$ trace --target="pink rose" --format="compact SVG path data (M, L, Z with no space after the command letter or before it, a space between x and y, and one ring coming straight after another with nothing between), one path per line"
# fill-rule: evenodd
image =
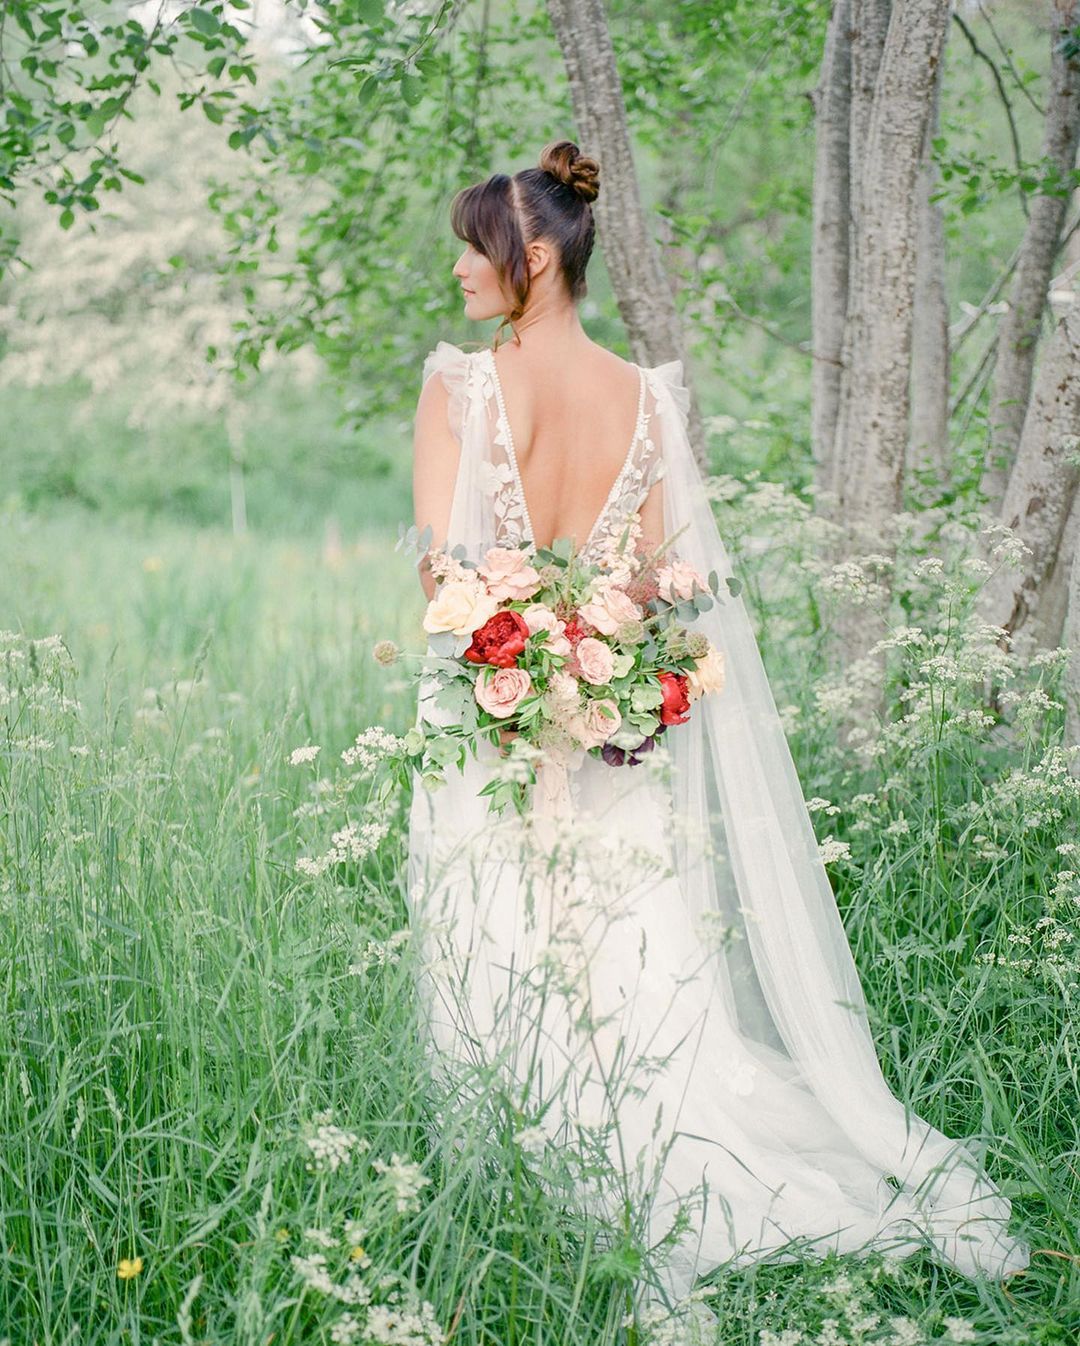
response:
M544 604L538 603L530 606L521 614L529 627L530 635L544 629L548 634L546 642L547 649L556 655L569 656L572 651L571 644L564 634L566 623L558 618L555 612Z
M621 728L621 715L615 701L609 698L588 701L585 711L573 717L568 726L569 732L586 748L601 746Z
M579 615L587 622L605 635L614 635L623 624L641 618L641 610L625 592L612 584L608 583L600 586L588 602L579 608Z
M485 670L481 671L474 688L475 699L481 707L491 715L501 718L509 717L533 688L528 671L517 667L495 668L492 674L485 675Z
M593 685L601 685L609 682L613 672L614 663L612 649L595 637L586 637L579 642L576 648L576 655L582 678Z
M540 588L540 577L535 568L528 563L528 554L520 549L493 547L485 553L484 564L477 569L486 580L489 593L496 598L518 600L529 598Z
M657 582L660 594L663 598L673 601L691 598L696 583L698 589L705 590L708 584L693 567L681 560L674 560L660 568L657 574Z

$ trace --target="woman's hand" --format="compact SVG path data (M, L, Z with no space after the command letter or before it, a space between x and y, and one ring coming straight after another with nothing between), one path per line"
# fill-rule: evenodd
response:
M509 745L518 735L518 731L505 728L499 728L500 750L500 756L506 758L509 754Z

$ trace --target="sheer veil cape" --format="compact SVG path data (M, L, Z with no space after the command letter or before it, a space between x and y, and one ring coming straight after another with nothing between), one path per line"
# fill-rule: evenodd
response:
M953 1140L916 1115L892 1093L882 1073L868 1022L864 994L744 601L729 594L723 581L733 573L685 430L689 400L680 360L645 369L647 439L663 494L666 536L678 535L674 550L703 574L718 573L722 599L694 623L725 656L725 688L695 701L689 723L672 729L663 740L672 762L668 776L679 892L696 924L705 915L729 933L712 958L716 986L732 1022L776 1064L774 1068L816 1099L828 1123L828 1137L787 1137L787 1144L810 1154L828 1151L840 1183L855 1193L881 1229L898 1221L937 1259L968 1276L1002 1277L1028 1265L1029 1247L1008 1233L1011 1204L986 1172L984 1142ZM461 451L447 538L476 562L491 545L512 545L521 532L510 487L516 472L500 390L492 378L490 350L466 353L443 340L425 359L424 380L438 372L449 391L449 420ZM409 865L422 863L420 837Z

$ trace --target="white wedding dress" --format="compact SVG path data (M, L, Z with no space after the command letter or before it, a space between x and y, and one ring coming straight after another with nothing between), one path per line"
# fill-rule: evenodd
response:
M550 1145L601 1148L622 1180L579 1194L615 1222L630 1198L649 1246L670 1233L680 1202L690 1216L657 1253L655 1286L672 1302L686 1296L696 1277L718 1266L870 1250L902 1256L921 1248L968 1276L1002 1277L1028 1265L1029 1246L1009 1234L1010 1202L987 1174L982 1144L951 1140L898 1101L881 1074L858 976L745 607L722 583L732 573L688 441L681 361L640 369L638 421L622 470L584 547L585 559L596 558L657 480L662 481L666 536L680 531L676 551L703 574L718 572L724 599L695 623L725 655L726 686L694 703L689 724L673 727L639 766L614 767L587 755L577 771L542 767L529 816L493 815L478 792L500 760L492 747L430 793L417 782L410 816L409 906L423 952L422 989L432 1058L448 1072L497 1063L529 1120ZM448 536L476 562L488 547L533 539L494 354L440 342L424 363L424 377L443 378L460 458ZM440 720L429 689L420 691L419 718Z

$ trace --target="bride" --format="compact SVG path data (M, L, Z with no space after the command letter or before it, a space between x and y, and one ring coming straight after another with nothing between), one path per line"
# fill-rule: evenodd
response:
M902 1256L921 1249L967 1276L1003 1277L1028 1265L1029 1247L1007 1232L1011 1204L985 1171L982 1145L952 1140L906 1108L885 1083L868 1024L864 995L746 610L724 583L732 572L686 435L687 392L680 360L649 367L628 363L587 338L578 315L593 238L599 165L566 139L546 146L536 167L466 188L452 202L452 229L467 244L454 268L469 319L509 322L513 340L468 352L443 341L427 356L414 430L415 523L479 565L490 547L547 546L556 538L574 538L583 559L603 564L629 523L647 546L672 538L679 558L702 574L718 573L722 599L693 623L723 655L723 686L631 765L589 755L543 760L527 813L496 816L479 790L514 759L491 744L433 791L416 785L409 824L409 902L421 940L429 1051L446 1072L496 1063L512 1086L526 1136L561 1154L600 1148L619 1182L582 1181L591 1209L620 1222L629 1205L659 1263L651 1283L667 1301L680 1300L712 1268L871 1250ZM419 563L422 588L431 599L440 575L431 551ZM418 719L438 723L444 710L422 686Z

